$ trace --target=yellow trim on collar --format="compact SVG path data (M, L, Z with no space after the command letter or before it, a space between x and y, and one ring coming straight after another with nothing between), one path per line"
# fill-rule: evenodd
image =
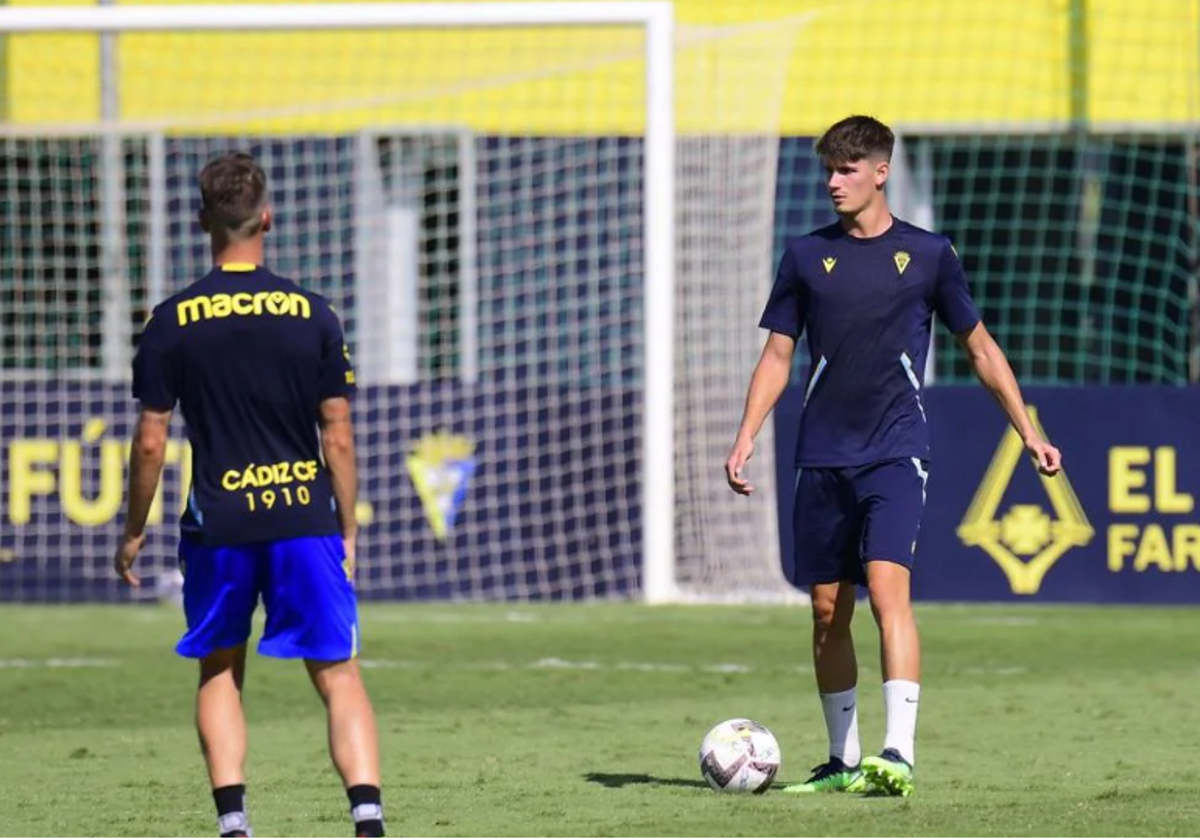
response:
M258 266L253 263L239 262L220 264L220 269L225 272L253 272Z

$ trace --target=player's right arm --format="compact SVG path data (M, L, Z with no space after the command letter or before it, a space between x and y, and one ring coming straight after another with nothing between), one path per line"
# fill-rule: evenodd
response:
M334 397L323 400L320 407L320 421L322 449L330 477L337 508L338 521L348 560L353 564L355 557L355 544L357 533L355 510L357 503L357 475L353 428L350 401L344 397Z
M323 326L320 383L319 423L322 450L331 481L339 527L346 553L348 574L352 576L356 556L355 545L357 534L356 508L357 504L357 474L353 424L351 417L351 399L356 389L356 377L339 319L330 307L322 302Z
M788 384L796 340L792 336L771 332L753 373L748 391L742 420L725 466L728 483L735 493L749 495L754 491L746 477L741 473L754 452L754 441L767 417L779 399Z
M727 481L734 492L749 496L754 491L743 471L754 452L754 441L763 424L788 384L796 342L803 328L805 299L792 246L789 242L782 256L771 293L758 325L771 331L751 379L741 423L725 465Z

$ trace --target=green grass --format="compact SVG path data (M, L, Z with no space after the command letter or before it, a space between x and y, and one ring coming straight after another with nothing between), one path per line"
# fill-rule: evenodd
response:
M428 836L1181 835L1200 825L1200 800L1194 794L1200 754L1193 744L1200 718L1200 611L1186 609L921 607L919 614L925 658L915 795L906 801L855 796L720 796L699 778L695 753L706 728L725 717L751 716L773 728L783 747L782 781L802 780L825 753L825 734L809 661L807 610L766 607L512 606L371 605L363 609L363 654L381 731L390 833ZM3 607L0 620L0 835L213 835L215 819L192 726L194 665L171 653L183 621L172 607ZM326 757L322 710L298 664L253 657L248 670L249 803L258 836L348 836L346 801ZM879 750L883 719L874 629L864 608L855 619L862 667L860 721L866 751Z

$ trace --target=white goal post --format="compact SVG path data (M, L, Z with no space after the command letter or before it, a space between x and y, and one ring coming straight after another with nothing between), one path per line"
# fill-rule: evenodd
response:
M599 31L611 27L640 29L643 34L641 55L632 57L644 65L640 143L641 175L635 179L640 186L641 308L643 361L635 377L640 395L637 468L640 511L637 524L640 535L640 582L638 596L651 604L687 600L677 559L681 533L707 517L703 503L690 512L678 510L677 500L698 494L681 492L681 443L676 430L690 430L692 421L680 411L693 411L712 402L711 394L696 396L697 403L681 407L676 398L689 361L677 359L683 339L678 326L688 315L680 310L682 291L676 280L687 259L678 249L710 247L696 241L702 233L730 226L721 213L740 213L759 229L748 246L756 256L751 283L740 294L759 306L769 278L764 268L770 262L770 231L760 229L770 217L777 135L717 140L731 147L743 142L749 153L723 147L717 155L704 151L706 138L681 136L676 130L676 70L680 49L672 3L659 0L633 2L584 2L378 3L212 6L13 7L0 9L0 37L76 33L119 36L144 33L262 32L281 33L352 31L374 33L391 30L466 31L546 27L576 27ZM474 589L449 593L449 597L612 597L623 589L557 584L557 571L537 568L516 583L481 583ZM95 137L120 140L139 133L150 138L147 165L151 179L165 179L164 144L175 128L170 121L109 114L79 130ZM784 593L777 576L773 502L754 502L759 514L748 519L741 536L729 534L722 544L747 544L747 534L753 535L754 553L762 555L761 568L750 588ZM130 352L129 341L120 340L121 311L114 315L106 302L104 360L98 366L104 380L124 375ZM748 168L754 164L752 191L753 221L721 192L725 183L743 176L736 167ZM701 199L715 204L682 208L677 201L687 185L677 182L690 147L692 177L711 194ZM22 563L32 548L54 551L51 525L25 543L4 551ZM60 125L5 126L4 138L22 138L71 133ZM720 483L720 461L711 459L716 445L702 435L706 464L689 467L707 482ZM759 452L762 470L756 483L765 495L774 496L769 431ZM147 257L158 264L167 259L161 240L166 222L153 218L146 221L152 240ZM731 564L732 579L708 581L718 598L737 592L740 561ZM750 372L744 352L730 356L730 380L740 380L743 388ZM386 130L365 126L357 131L358 149L368 149ZM558 531L568 533L576 521L575 512L556 511ZM745 267L726 262L720 269L726 286L744 281L731 273ZM104 301L111 301L123 278L105 277ZM53 583L33 584L34 597L55 598ZM106 218L105 239L120 239L126 231L113 228L118 219ZM606 503L601 493L586 517L604 517ZM474 214L474 203L464 201L450 209L438 208L446 216L463 212L465 206ZM725 415L720 419L728 445L736 428ZM689 214L698 221L690 234L677 223ZM598 157L580 177L582 182L607 161ZM730 495L726 520L737 519L737 499ZM562 76L588 71L587 60L563 71ZM720 399L740 407L742 393L724 394ZM629 61L630 55L596 59L596 64ZM751 322L746 324L747 345L758 341ZM569 250L574 229L569 229L558 245ZM698 592L709 571L695 572ZM461 291L470 311L474 290ZM531 258L530 270L540 270L542 257ZM298 174L288 188L308 186ZM606 212L602 198L588 212ZM452 128L461 147L469 136ZM421 132L419 125L398 128L398 132ZM474 167L473 153L456 158L453 167L470 158ZM474 219L462 228L475 237ZM555 537L562 543L555 551L570 551L564 538ZM472 246L463 250L473 262L476 258ZM61 380L75 378L68 372L53 375ZM396 460L389 449L379 461ZM707 542L700 535L693 535L693 544ZM488 546L472 545L471 551L486 551ZM473 372L462 380L469 384L477 375ZM762 515L763 504L770 504L771 513ZM176 276L167 292L179 288ZM706 308L721 308L719 298ZM462 180L476 191L473 178ZM719 166L727 166L729 171L716 175ZM37 520L37 504L28 519ZM95 178L115 178L100 171ZM473 313L463 323L473 326ZM46 563L45 558L31 558L32 562ZM572 251L570 260L584 259ZM389 571L381 578L390 585ZM128 300L113 305L129 306ZM512 224L525 224L519 217ZM610 249L626 246L617 242Z

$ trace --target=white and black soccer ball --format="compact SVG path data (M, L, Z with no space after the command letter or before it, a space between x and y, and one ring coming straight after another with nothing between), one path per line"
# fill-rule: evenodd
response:
M768 728L752 720L736 718L717 723L705 736L700 747L699 758L701 774L713 789L720 792L760 794L766 792L777 775L781 762L781 752L776 738Z

